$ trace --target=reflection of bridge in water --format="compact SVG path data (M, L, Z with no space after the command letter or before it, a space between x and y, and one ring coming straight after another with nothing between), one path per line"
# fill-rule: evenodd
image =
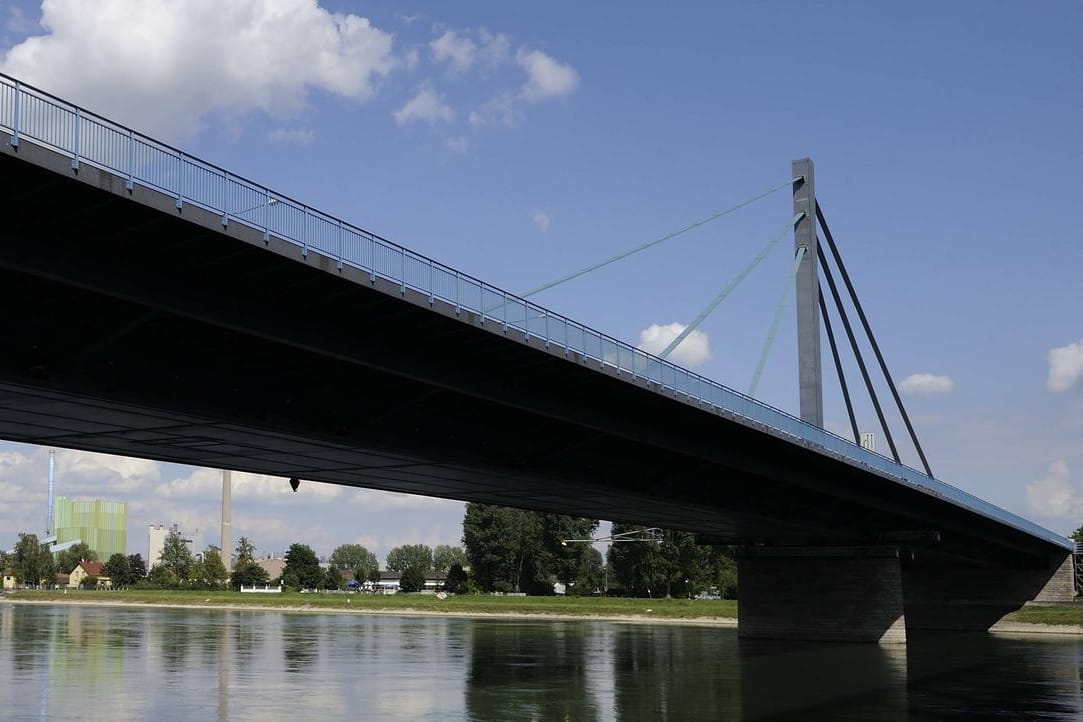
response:
M794 194L802 419L794 417L457 271L8 78L0 78L0 188L11 209L0 245L0 292L11 349L0 358L0 437L27 442L625 521L699 532L719 542L746 545L742 560L742 634L902 641L905 626L983 627L1029 599L1067 599L1072 585L1069 541L1011 513L822 429L817 226L827 230L813 191L811 162L795 163Z

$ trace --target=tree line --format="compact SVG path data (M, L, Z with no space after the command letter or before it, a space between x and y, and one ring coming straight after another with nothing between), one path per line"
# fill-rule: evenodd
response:
M596 532L599 520L468 502L463 523L463 541L469 565L469 589L481 592L524 592L530 594L552 594L557 583L564 585L565 593L575 595L607 594L629 596L689 596L711 590L727 597L736 597L737 588L736 566L730 547L697 544L693 533L664 530L650 536L646 527L614 523L611 534L627 538L639 536L640 541L610 544L605 560L589 541Z
M553 594L557 584L573 595L607 594L630 596L691 596L707 590L735 598L737 590L736 566L730 548L697 544L694 534L663 530L638 542L611 544L605 558L589 541L597 530L599 520L468 502L463 521L462 546L411 544L391 548L386 557L385 570L397 573L401 591L422 591L427 576L435 573L450 592ZM256 559L256 546L246 537L241 537L235 550L236 564L230 574L218 550L212 547L196 558L178 533L170 531L158 561L148 570L140 555L113 554L103 567L115 587L136 587L209 590L278 583L288 589L343 589L351 576L359 584L379 584L382 575L376 556L361 544L343 544L334 549L325 570L311 546L293 543L286 552L281 576L272 580ZM81 560L96 561L96 553L83 542L53 556L34 534L21 534L11 559L0 558L0 568L11 567L19 581L51 585L57 574L69 574ZM644 527L615 523L611 533L628 539L646 531ZM1083 526L1074 536L1083 538Z

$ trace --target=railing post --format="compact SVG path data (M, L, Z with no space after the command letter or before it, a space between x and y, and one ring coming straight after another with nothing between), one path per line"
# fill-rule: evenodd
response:
M183 207L183 196L185 173L184 174L185 166L184 156L178 152L177 159L178 163L177 184L177 190L176 207L179 212Z
M816 207L813 166L811 159L805 158L792 162L793 192L793 208L795 214L803 214L794 226L795 251L805 247L805 253L797 272L796 281L796 299L798 350L799 399L801 420L823 429L823 408L820 340L819 295L816 226Z
M371 256L371 262L369 278L371 284L375 285L377 262L377 244L374 236L370 236L371 248L372 255Z
M17 149L19 145L19 140L21 120L21 98L22 90L20 81L15 81L14 92L14 107L13 134L9 142L10 146Z
M134 172L135 158L134 137L133 133L130 129L128 132L128 173L126 183L126 189L130 194L134 188Z
M455 275L455 312L458 317L461 311L461 277L459 271L456 270Z
M77 107L74 114L73 149L73 158L71 164L72 171L78 171L80 162L81 147L80 143L81 137L81 110Z
M343 259L345 243L342 222L338 220L337 225L338 253L338 257L337 268L339 271L343 271Z
M222 213L221 223L224 228L228 228L229 220L229 207L230 203L229 184L229 173L224 171L223 176L224 186L223 184L222 207L223 215Z

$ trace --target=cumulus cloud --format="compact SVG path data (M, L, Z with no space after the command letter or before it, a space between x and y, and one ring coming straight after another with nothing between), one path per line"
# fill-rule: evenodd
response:
M268 139L273 142L306 145L311 144L315 139L315 133L311 129L289 128L278 128L268 132Z
M551 217L546 213L540 210L533 210L531 217L533 222L543 233L547 231L551 223Z
M578 73L569 65L563 64L541 51L520 49L515 60L527 74L527 80L521 88L520 95L529 102L539 102L571 93L578 86Z
M668 358L677 364L691 368L699 366L710 360L712 356L709 345L709 336L704 332L695 329L670 354ZM652 354L659 354L679 335L685 330L686 326L677 322L665 325L653 324L640 332L640 340L638 348Z
M948 376L925 373L917 373L906 377L899 385L900 390L906 394L916 395L946 393L953 391L956 383Z
M1029 506L1034 513L1041 516L1051 518L1077 519L1083 515L1083 493L1070 482L1070 469L1065 460L1058 460L1051 463L1045 477L1026 486L1026 493Z
M329 12L313 0L140 0L48 0L42 4L43 35L31 37L16 45L0 60L0 70L141 130L170 137L195 133L211 112L237 117L258 109L275 117L290 117L304 107L307 90L315 89L362 102L373 96L379 83L399 62L392 56L392 35L379 29L359 15Z
M1049 373L1046 385L1048 390L1054 392L1065 392L1072 388L1083 375L1083 340L1076 343L1072 343L1065 346L1051 349L1048 354L1049 366Z
M434 125L439 122L451 122L455 116L454 109L444 101L443 97L428 86L423 86L415 96L399 109L392 114L399 125L415 121L422 121Z
M437 63L448 62L453 70L460 73L469 70L474 63L477 50L477 45L473 40L452 30L448 30L430 44L433 60Z

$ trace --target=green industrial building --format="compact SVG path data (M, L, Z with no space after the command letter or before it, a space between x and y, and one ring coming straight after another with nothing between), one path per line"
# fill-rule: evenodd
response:
M57 544L77 540L84 542L97 554L99 560L108 560L113 553L127 554L126 547L127 513L126 502L107 501L103 500L84 501L70 500L64 497L57 497L54 506L54 522Z

